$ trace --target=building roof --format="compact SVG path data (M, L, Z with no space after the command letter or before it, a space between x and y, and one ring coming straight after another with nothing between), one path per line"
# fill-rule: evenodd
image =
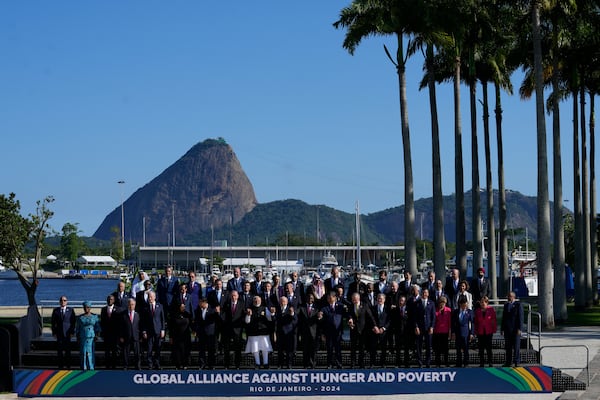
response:
M77 260L77 262L90 263L116 263L116 259L115 261L111 256L91 256L81 255Z

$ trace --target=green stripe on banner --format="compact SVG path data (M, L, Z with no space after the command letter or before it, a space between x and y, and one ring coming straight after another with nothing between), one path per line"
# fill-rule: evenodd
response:
M512 374L507 372L506 369L498 368L487 368L486 371L507 382L511 384L521 391L525 392L530 390L529 386L524 382L520 376L516 377ZM512 369L509 370L512 372Z
M63 384L63 382L55 389L55 393L61 395L63 394L71 388L76 385L94 376L98 371L86 371L84 372L78 373L71 377L71 375Z

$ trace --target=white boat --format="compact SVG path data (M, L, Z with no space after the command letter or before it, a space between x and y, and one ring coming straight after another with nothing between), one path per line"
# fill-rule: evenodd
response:
M322 256L321 262L317 268L318 272L324 277L331 274L331 268L339 266L337 260L334 255L333 256L329 250L326 254Z

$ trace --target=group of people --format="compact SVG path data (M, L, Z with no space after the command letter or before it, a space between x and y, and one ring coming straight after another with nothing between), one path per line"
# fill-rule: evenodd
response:
M171 267L166 267L164 275L155 284L142 273L130 292L126 292L125 283L119 282L116 292L109 295L99 317L90 312L90 304L83 303L84 313L76 318L74 310L67 306L67 297L61 296L61 304L52 313L52 330L57 339L59 368L68 367L70 337L75 335L80 343L81 369L94 369L94 341L100 334L104 340L106 369L116 368L120 357L123 368L141 369L144 349L147 368L160 369L162 343L168 337L171 344L172 362L177 369L190 367L193 336L198 344L198 368L215 369L218 350L223 352L223 367L240 369L243 353L253 354L256 368L269 368L272 352L277 351L277 360L279 368L292 368L299 348L302 353L303 368L317 368L317 354L324 337L328 368L342 368L341 342L344 329L349 329L350 343L350 368L393 365L409 367L414 361L418 366L449 365L449 342L455 340L457 354L456 367L466 367L469 362L469 348L474 338L478 340L480 366L492 364L492 336L497 330L496 311L489 303L490 285L481 267L470 283L460 279L458 270L453 270L445 282L437 280L433 271L428 274L428 280L419 286L408 271L404 273L404 282L389 281L386 271L381 271L377 282L364 285L358 272L347 286L341 277L339 268L333 268L330 277L323 280L317 273L306 287L294 271L285 283L276 275L272 282L263 279L262 271L256 271L254 281L245 280L237 267L225 286L219 278L203 289L197 281L194 272L189 272L187 282L182 283L174 275ZM503 310L501 330L506 342L506 366L519 365L519 343L523 321L523 308L512 291Z

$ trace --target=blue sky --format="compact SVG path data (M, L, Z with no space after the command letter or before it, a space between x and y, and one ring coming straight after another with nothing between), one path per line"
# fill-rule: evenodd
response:
M2 141L2 167L0 171L0 193L15 192L25 213L34 211L35 201L49 195L55 196L53 228L59 231L65 222L78 223L83 235L91 235L109 212L119 205L122 192L125 199L181 157L191 146L208 138L223 137L232 146L254 187L259 203L291 198L353 212L357 199L364 214L400 205L404 202L402 146L399 121L398 90L395 70L383 52L383 43L394 49L393 40L371 37L351 56L341 47L344 32L331 26L348 1L333 0L237 2L172 1L38 2L24 1L0 3L0 126ZM534 102L503 94L506 187L530 195L536 195L536 148ZM409 62L408 79L409 112L416 199L431 196L431 139L427 91L418 91L417 84L422 75L422 57L418 54ZM444 194L454 192L453 89L449 84L438 87ZM572 199L572 152L570 104L562 104L564 199ZM468 92L463 88L462 105L465 188L471 187ZM485 186L483 136L480 122L481 187ZM551 147L551 124L548 118L548 143ZM517 88L522 75L516 74L513 82Z

